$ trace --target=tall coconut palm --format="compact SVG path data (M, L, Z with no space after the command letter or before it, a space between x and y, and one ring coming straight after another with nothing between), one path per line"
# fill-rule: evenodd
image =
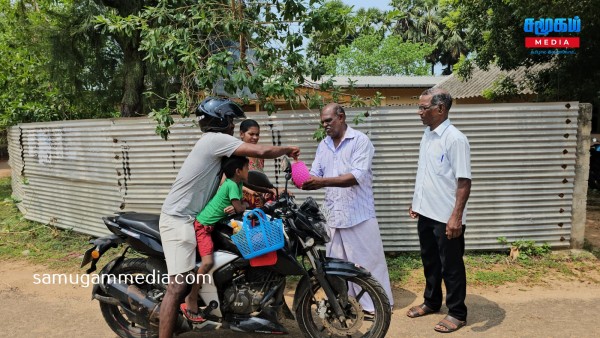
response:
M439 62L446 66L445 73L452 72L452 67L459 59L461 54L468 53L464 39L465 33L461 30L447 26L444 22L444 17L447 16L451 9L447 4L445 7L440 7L437 0L393 0L392 6L402 13L391 30L396 34L399 34L405 41L429 43L435 46L434 50L430 55L426 57L426 61L431 64L431 73L434 74L434 65Z

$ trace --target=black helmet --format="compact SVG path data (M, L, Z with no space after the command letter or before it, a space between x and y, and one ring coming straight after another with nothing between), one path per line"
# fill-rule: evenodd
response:
M242 109L237 104L230 100L222 98L208 97L200 103L196 110L196 114L199 120L200 127L203 132L225 132L229 127L233 119L245 119L246 117Z

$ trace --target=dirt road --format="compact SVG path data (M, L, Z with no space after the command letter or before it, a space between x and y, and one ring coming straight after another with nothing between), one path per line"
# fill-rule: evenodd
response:
M534 287L508 286L497 288L469 288L467 302L470 312L468 325L452 336L477 337L481 336L492 337L598 337L598 315L600 311L600 285L575 281L561 281L548 278L548 285ZM20 261L0 261L0 337L116 337L104 322L99 310L97 301L90 300L90 289L77 285L66 284L58 285L36 285L35 274L58 273L43 267ZM444 315L438 314L416 319L410 319L404 315L411 304L417 304L421 299L421 291L417 286L406 289L397 288L395 295L396 308L388 337L435 337L441 335L433 331L433 326ZM210 337L266 337L262 335L236 334L228 331L210 332ZM286 321L285 325L291 330L291 337L301 337L294 321ZM185 334L184 337L205 337L206 334Z

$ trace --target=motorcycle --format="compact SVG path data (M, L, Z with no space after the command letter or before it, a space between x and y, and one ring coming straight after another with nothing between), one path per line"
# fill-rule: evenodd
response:
M232 240L233 230L226 222L218 223L212 233L215 248L213 268L204 277L205 283L198 293L202 316L207 320L199 324L188 321L180 312L176 324L176 334L190 331L201 332L222 329L251 333L285 334L289 332L281 323L282 318L295 319L304 337L385 337L391 321L391 307L385 291L366 269L347 261L326 257L323 247L329 240L325 218L314 199L308 197L299 207L287 190L291 176L290 159L284 158L282 167L285 174L285 190L261 209L270 217L282 219L285 241L283 248L276 251L276 263L264 266L252 266L251 261L244 258ZM92 247L84 253L81 268L91 263L87 273L95 272L98 261L109 249L124 246L123 253L105 265L98 274L92 290L92 298L99 301L102 314L109 327L120 337L157 337L161 301L165 294L168 278L158 227L159 215L128 212L103 218L104 223L113 234L108 236L91 240ZM287 279L292 276L301 276L294 293L292 311L286 303L284 293ZM262 172L250 171L249 182L256 186L274 188ZM360 302L363 297L370 298L374 306L374 312L365 312ZM197 268L202 263L198 258Z

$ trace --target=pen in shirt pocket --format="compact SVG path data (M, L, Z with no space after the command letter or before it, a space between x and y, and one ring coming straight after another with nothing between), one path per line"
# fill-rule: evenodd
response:
M444 156L444 154L442 154L440 162L443 162Z

